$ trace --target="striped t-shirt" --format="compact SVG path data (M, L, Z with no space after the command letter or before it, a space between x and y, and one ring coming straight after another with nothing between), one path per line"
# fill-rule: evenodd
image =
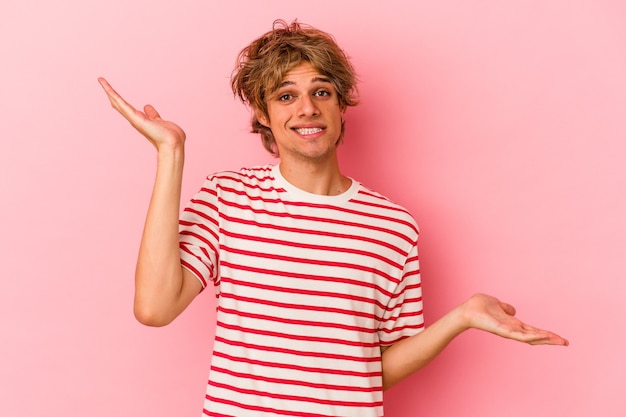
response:
M335 197L307 193L293 186L283 178L277 166L267 166L210 175L183 213L180 222L181 263L206 286L212 281L217 297L216 334L204 409L204 416L340 416L379 417L383 415L381 348L423 330L422 302L417 249L418 230L414 220L405 209L354 181L347 191Z

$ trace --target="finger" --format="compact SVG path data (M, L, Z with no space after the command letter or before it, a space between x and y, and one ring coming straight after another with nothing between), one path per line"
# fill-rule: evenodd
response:
M98 81L109 98L109 99L113 99L117 100L119 99L123 100L121 96L115 91L105 78L99 76Z
M111 91L112 89L112 87L104 77L98 77L98 79L97 79L100 84L105 91L110 89Z
M544 344L550 343L551 338L549 332L539 331L529 331L525 329L519 329L500 335L506 338L533 345Z
M114 90L107 80L102 77L98 77L98 81L104 90L107 95L112 106L126 118L130 121L132 117L138 113L136 109L130 104L119 94Z
M530 344L546 344L553 345L568 346L570 341L552 332L546 331L542 331L544 338L538 338L535 342Z
M144 111L146 115L147 116L151 119L161 119L160 115L152 105L148 104L149 105L144 106Z
M568 341L560 336L552 332L534 327L523 323L522 324L520 331L518 331L516 336L512 337L520 341L533 345L545 344L554 345L560 345L565 346L570 345Z
M526 323L520 322L523 330L528 333L548 333L548 332L542 329L538 328Z
M529 342L528 343L532 345L548 345L567 346L569 345L569 341L557 335L552 334L543 338L539 338Z

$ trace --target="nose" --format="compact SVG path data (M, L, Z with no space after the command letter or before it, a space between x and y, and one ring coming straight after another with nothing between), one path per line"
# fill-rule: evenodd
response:
M308 117L315 116L319 114L319 110L313 98L309 95L302 95L298 101L299 106L298 109L298 116L303 117Z

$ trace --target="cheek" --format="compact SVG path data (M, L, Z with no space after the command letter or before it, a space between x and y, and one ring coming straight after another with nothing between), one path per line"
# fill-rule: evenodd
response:
M287 118L285 109L278 106L268 106L267 110L267 114L264 118L268 126L275 124L281 124Z

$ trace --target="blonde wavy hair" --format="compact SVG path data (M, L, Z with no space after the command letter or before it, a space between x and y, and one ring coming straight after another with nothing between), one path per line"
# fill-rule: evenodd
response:
M272 155L279 156L271 129L261 124L255 114L259 112L269 120L266 98L276 91L284 79L285 74L303 62L307 62L321 74L329 78L337 92L340 107L343 111L349 106L355 106L358 102L358 96L356 75L347 55L337 44L333 37L327 33L296 21L289 24L282 20L276 20L273 24L273 29L252 42L239 53L236 66L231 77L231 86L234 94L253 109L251 124L253 133L260 133L263 145ZM343 123L337 144L342 140L344 133Z

